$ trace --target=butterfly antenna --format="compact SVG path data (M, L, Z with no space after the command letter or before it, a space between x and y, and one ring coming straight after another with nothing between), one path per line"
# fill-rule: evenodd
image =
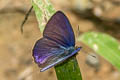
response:
M23 19L22 23L20 27L21 29L21 33L23 33L23 27L29 16L33 8L33 6L31 6L31 7L25 16L24 21Z
M78 24L78 37L80 35L80 31L79 26Z
M85 50L83 48L82 50L83 52L93 57L94 58L96 58L96 56L91 54Z
M87 54L89 55L95 58L96 58L96 56L91 54Z

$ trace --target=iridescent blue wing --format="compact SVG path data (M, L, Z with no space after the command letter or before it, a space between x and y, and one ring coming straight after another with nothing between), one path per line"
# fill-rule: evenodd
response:
M55 13L48 22L43 33L43 36L47 38L56 42L62 46L66 47L75 46L75 38L73 30L70 23L65 15L60 11L59 11Z
M50 60L54 60L55 58L59 58L56 56L60 56L59 55L64 53L64 49L60 48L60 46L55 42L51 40L49 40L46 38L41 38L41 39L37 41L33 49L33 56L35 61L38 65L38 66L42 68L50 64L51 63L53 62Z
M42 68L40 71L41 71L41 72L46 70L53 66L54 66L59 63L63 61L72 56L80 50L80 48L77 48L75 51L74 47L64 49L64 48L59 45L55 42L46 38L41 38L41 39L37 41L34 47L33 52L34 61L38 64L38 66Z
M43 68L40 70L43 71L65 60L76 53L80 49L76 50L74 49L75 43L75 39L73 31L71 26L67 18L62 12L59 11L55 13L48 22L43 33L43 38L41 38L41 39L37 41L33 49L33 56L35 61L39 66L39 67Z

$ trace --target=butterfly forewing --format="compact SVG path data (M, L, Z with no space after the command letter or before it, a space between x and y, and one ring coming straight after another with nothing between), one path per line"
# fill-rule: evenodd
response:
M54 41L63 46L66 47L74 46L75 44L75 39L73 31L71 25L68 20L66 16L60 11L59 11L55 13L48 22L43 33L43 36L49 39Z

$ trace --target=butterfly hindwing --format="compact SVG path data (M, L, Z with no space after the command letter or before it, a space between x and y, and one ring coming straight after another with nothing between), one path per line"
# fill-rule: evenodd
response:
M35 62L40 66L38 67L42 67L46 66L46 64L50 62L50 58L52 60L54 60L55 56L57 58L58 55L59 57L60 53L64 53L64 49L61 49L57 43L51 40L49 40L46 38L41 38L41 39L37 41L34 47L33 51L33 55Z

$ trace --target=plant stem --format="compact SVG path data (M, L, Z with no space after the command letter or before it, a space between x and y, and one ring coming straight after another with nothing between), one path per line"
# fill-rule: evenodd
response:
M58 80L82 80L82 77L80 72L79 65L78 64L75 56L72 57L66 61L61 64L60 64L56 66L55 65L55 69Z

